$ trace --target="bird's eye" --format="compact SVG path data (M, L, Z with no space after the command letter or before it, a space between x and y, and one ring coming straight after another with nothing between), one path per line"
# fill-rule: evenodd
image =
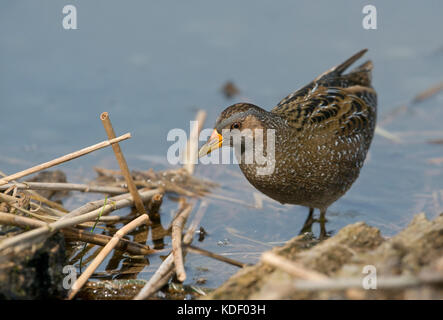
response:
M240 123L236 122L231 125L231 130L234 129L240 129Z

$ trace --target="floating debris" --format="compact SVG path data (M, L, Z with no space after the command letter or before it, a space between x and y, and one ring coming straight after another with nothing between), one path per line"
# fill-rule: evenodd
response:
M428 140L428 143L433 144L443 144L443 139L435 139L431 140Z
M231 99L232 98L240 93L240 91L237 87L232 81L227 81L223 86L221 90L224 95L227 99Z
M415 96L413 100L412 99L412 103L418 103L422 102L427 99L428 99L437 94L441 91L443 91L443 82L431 87Z

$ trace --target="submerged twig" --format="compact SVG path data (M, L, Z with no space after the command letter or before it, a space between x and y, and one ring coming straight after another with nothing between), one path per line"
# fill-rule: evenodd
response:
M242 235L236 230L234 228L226 227L226 231L232 235L236 237L250 241L267 247L274 247L268 243L253 239Z
M206 256L223 262L242 268L248 265L248 264L229 258L220 255L201 248L196 247L192 245L188 245L186 248L188 251L194 253Z

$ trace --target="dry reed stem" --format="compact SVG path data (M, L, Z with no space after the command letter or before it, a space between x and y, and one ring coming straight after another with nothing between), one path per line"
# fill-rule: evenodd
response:
M106 186L98 186L83 184L68 183L34 182L23 182L21 183L9 183L5 185L0 186L0 190L5 190L12 186L20 190L44 190L67 191L75 191L96 193L117 194L127 193L129 189L120 187ZM40 201L37 197L36 200ZM65 211L67 210L62 207Z
M70 227L69 228L61 229L61 231L65 236L65 238L75 241L79 241L86 242L102 246L106 245L112 237L99 234L95 234L74 228ZM35 228L46 226L47 223L41 221L4 212L0 212L0 224L17 226L24 228L28 227ZM117 243L116 249L126 252L133 255L148 255L157 252L157 250L153 250L148 246L133 242L122 238L118 244Z
M89 202L82 206L70 212L60 219L65 219L81 215L83 214L99 208L103 206L105 202L105 199ZM121 200L127 199L132 197L130 193L124 193L126 194L121 194L107 199L108 204L109 203L114 203ZM164 193L164 189L162 188L157 188L153 189L146 189L149 191L155 191L158 193ZM142 190L146 191L147 190L143 189L139 191L142 192ZM150 198L148 199L142 201L145 201L150 200Z
M32 190L24 190L25 193L29 194L31 199L38 201L47 205L52 208L61 212L66 213L69 211L66 209L60 204L56 202L50 200L44 197L36 192Z
M201 131L206 118L206 111L202 110L199 110L196 116L196 122L191 131L189 140L188 140L184 155L185 155L184 167L191 176L194 172L195 164L197 163L198 155L198 145L199 135Z
M93 167L94 171L100 176L122 176L122 172L118 170L114 170L100 167Z
M375 129L375 133L380 135L381 136L396 143L402 143L402 140L396 135L381 127L377 125Z
M110 198L93 201L89 202L82 206L75 209L68 213L63 217L59 220L62 220L78 216L102 207L105 203L105 202L109 203L113 203L118 201L121 200L127 199L131 197L130 193L124 193L126 194L121 194Z
M126 161L124 156L118 143L112 145L114 153L120 168L122 172L129 190L134 200L135 206L139 214L147 214L143 203L139 195L136 187L133 180ZM108 112L104 112L99 116L102 122L105 130L108 136L108 139L115 139L115 133L110 120Z
M11 207L24 214L26 214L42 221L49 222L57 221L58 219L58 217L56 217L49 215L45 212L45 215L38 214L36 213L23 208L21 206L14 204L10 204Z
M164 242L164 238L167 234L160 222L160 216L159 212L163 199L163 194L161 193L157 193L159 194L154 195L150 202L148 204L148 213L150 216L151 220L154 223L151 228L151 238L154 242L158 240L159 241L163 244Z
M187 246L191 244L193 239L194 234L207 209L208 205L207 201L202 201L199 208L196 213L193 220L189 226L188 229L183 237L182 241L184 246Z
M282 270L290 274L295 277L301 278L306 280L319 281L324 281L330 279L326 276L318 272L307 269L300 264L294 262L288 259L269 251L262 254L261 261L266 264L268 264L274 267Z
M155 273L140 291L134 298L134 300L141 300L149 298L152 294L156 292L163 286L167 283L174 273L174 259L172 254L169 254L167 258L164 260ZM206 211L207 207L207 202L202 201L200 206L195 216L183 238L183 245L186 247L192 242L193 236L197 227L204 215ZM186 250L184 252L186 255Z
M154 195L148 205L148 210L149 214L153 214L158 213L160 208L162 204L163 198L163 194L161 193L159 193Z
M410 103L404 104L394 108L386 114L381 116L381 120L379 124L384 126L396 119L399 115L406 113L409 109L408 105L412 105L420 103L425 100L437 94L443 90L443 83L440 83L418 94L412 99Z
M68 212L63 206L56 202L54 202L44 197L36 192L32 190L28 190L24 192L30 195L31 199L42 202L43 203L53 208L63 212ZM18 190L17 189L14 185L18 183L17 181L13 180L12 179L13 184L11 184L11 188L14 188L14 190ZM0 175L4 177L6 177L6 173L5 175L2 171L0 171ZM6 193L9 188L6 188ZM0 190L2 190L2 188L0 185Z
M403 105L405 104L396 107L386 114L382 115L379 125L384 126L388 125L390 123L394 120L399 116L405 113L409 110L407 105Z
M87 281L96 269L103 261L107 255L111 252L123 236L130 232L139 226L146 223L150 223L150 220L146 213L138 217L117 231L112 238L89 265L85 271L81 275L74 283L68 295L68 300L70 300L74 297Z
M165 285L168 281L174 274L174 259L172 254L169 254L167 258L161 264L154 274L140 291L134 298L134 300L141 300L146 299Z
M15 203L20 201L20 198L2 193L0 193L0 200L8 204Z
M100 207L87 213L84 213L78 216L70 217L65 219L61 218L58 221L51 223L47 226L35 229L4 240L0 244L0 251L8 247L15 245L24 241L28 241L41 236L50 234L55 231L68 227L74 226L81 223L89 221L99 216L100 214L105 215L112 211L120 209L124 207L132 206L134 202L131 195L128 194L127 198L122 199L108 204L102 208ZM141 192L141 197L144 202L151 199L153 195L158 193L160 189L155 189Z
M182 242L182 233L185 223L188 218L191 211L192 211L192 206L187 204L181 211L172 223L172 246L175 268L178 281L183 282L186 280L186 273L184 267L183 261Z
M30 202L31 207L31 211L36 212L37 212L41 211L46 213L47 214L58 217L59 218L64 217L66 213L50 207L40 205L42 203Z
M177 185L172 184L167 181L162 181L162 187L164 187L166 192L173 192L182 195L190 197L196 197L199 195L198 194L185 189ZM135 181L136 186L151 187L158 187L158 184L153 183L151 182L143 181L137 180L139 181Z
M206 256L226 263L242 268L246 266L248 265L245 263L240 262L236 260L219 255L204 249L200 248L190 245L186 246L187 251L198 254Z
M35 213L23 208L15 203L18 203L21 199L1 193L0 194L0 200L6 203L11 207L25 214L27 214L41 220L47 221L45 220L53 220L56 218L49 216L43 216Z
M441 273L443 273L443 257L442 257L438 259L436 263L436 270L440 272Z
M48 223L38 220L30 218L24 217L9 213L4 212L0 212L0 224L7 225L12 225L24 228L29 227L35 228L44 226L48 225Z
M443 82L441 83L440 83L431 87L415 96L415 97L412 102L413 103L419 103L437 94L441 91L443 91Z
M4 178L0 179L0 185L6 184L11 181L37 172L54 166L77 158L87 154L103 148L118 142L131 138L131 134L128 133L111 140L107 140L96 144L82 149L63 156L19 172L8 176Z

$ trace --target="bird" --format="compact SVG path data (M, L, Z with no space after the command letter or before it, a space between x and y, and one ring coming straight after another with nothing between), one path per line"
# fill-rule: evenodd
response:
M223 146L233 147L241 170L246 178L255 188L269 197L283 204L301 205L309 208L309 214L300 233L310 229L314 221L320 222L320 238L328 237L325 227L327 208L347 192L358 177L372 141L376 124L377 112L377 94L371 83L372 77L373 63L369 60L345 73L349 67L366 53L368 49L362 49L342 63L328 70L300 89L288 95L269 111L250 103L236 103L226 108L217 119L212 134L206 143L200 148L198 156L202 157ZM246 136L252 139L263 137L262 150L266 150L272 134L273 154L271 166L273 170L266 174L259 174L258 169L263 168L263 161L244 161L248 152L255 152L256 145L246 143ZM321 211L319 220L314 219L314 209ZM262 135L257 134L261 129Z

